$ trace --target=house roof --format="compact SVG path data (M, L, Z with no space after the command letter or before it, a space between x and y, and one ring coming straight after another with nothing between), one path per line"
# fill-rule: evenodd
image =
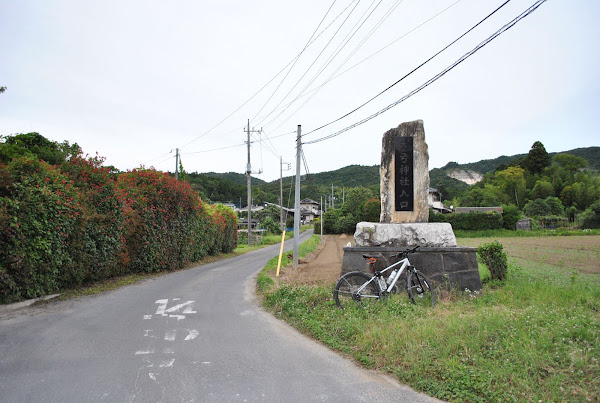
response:
M320 205L320 203L308 198L306 198L300 201L301 204L311 204Z
M501 214L504 212L503 211L502 207L456 207L455 210L456 213L460 213L479 212L488 212L493 211Z

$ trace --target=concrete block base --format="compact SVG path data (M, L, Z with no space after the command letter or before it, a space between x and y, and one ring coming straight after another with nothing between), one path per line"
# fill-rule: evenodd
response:
M409 256L410 263L426 275L435 285L445 289L455 289L475 291L479 291L482 287L477 264L476 248L456 246L458 247L422 247L415 253ZM381 256L376 265L376 269L380 270L399 260L390 258L390 256L406 250L406 247L345 247L341 271L341 275L351 271L368 271L368 267L362 254L368 254ZM401 282L406 280L401 278Z

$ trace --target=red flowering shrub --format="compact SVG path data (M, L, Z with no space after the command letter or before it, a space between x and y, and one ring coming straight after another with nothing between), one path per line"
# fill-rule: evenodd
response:
M123 273L123 266L119 261L125 246L125 239L122 235L125 218L123 211L123 203L116 195L116 176L111 173L109 168L101 166L104 160L98 157L90 158L84 158L78 156L72 158L62 166L63 170L79 189L80 200L85 210L83 218L83 230L82 237L74 241L73 250L74 259L77 263L77 267L70 271L62 274L62 280L65 285L76 285L88 281L92 281L111 277Z
M196 238L195 234L200 224L199 215L201 211L201 203L196 192L185 182L176 180L167 174L150 169L139 169L119 175L117 182L117 193L125 208L126 226L125 237L130 271L153 272L180 268L195 257L194 251Z
M2 245L0 249L0 301L8 302L22 298L32 298L56 291L60 286L60 272L72 268L74 263L71 252L73 242L81 237L83 208L79 201L78 190L69 179L60 172L59 168L28 157L14 159L6 168L12 180L9 194L0 198L0 238Z
M116 175L102 165L103 159L74 156L57 167L31 157L14 158L8 165L0 164L0 286L0 303L41 296L61 289L130 272L152 272L178 269L209 254L232 251L237 243L236 216L232 210L223 206L211 206L204 203L187 182L175 180L166 173L143 169Z
M224 253L228 253L232 251L236 248L238 235L237 228L237 217L235 213L232 209L221 204L217 204L215 207L216 209L223 219L224 224L223 231L223 239L220 251Z

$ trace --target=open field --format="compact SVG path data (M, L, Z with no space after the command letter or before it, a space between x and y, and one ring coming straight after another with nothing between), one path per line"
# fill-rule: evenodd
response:
M600 236L570 236L568 237L547 237L525 238L496 238L503 246L506 253L516 264L527 265L534 264L554 267L558 273L563 272L569 277L572 273L572 269L582 273L600 274ZM490 242L490 238L459 238L458 243L462 246L469 246L476 247L483 243Z
M265 307L303 332L365 365L397 376L399 380L418 390L448 401L598 401L600 397L600 307L600 236L499 239L509 256L509 277L504 284L486 284L481 295L457 293L445 297L432 309L416 307L410 304L406 295L398 295L368 310L358 309L338 310L332 299L332 274L319 269L318 256L284 278L274 281L272 287L264 292L263 301ZM458 244L470 246L491 242L495 238L477 239L461 239ZM322 281L308 281L312 267L314 279L321 277ZM334 238L329 242L342 243Z

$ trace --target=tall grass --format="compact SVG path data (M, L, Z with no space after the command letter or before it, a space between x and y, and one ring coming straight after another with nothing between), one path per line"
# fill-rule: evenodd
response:
M406 295L397 295L368 309L338 310L333 301L331 287L281 285L266 292L263 301L265 307L300 330L368 367L392 373L402 382L437 398L454 401L597 401L600 397L600 281L588 281L590 277L570 276L556 280L531 272L528 268L510 264L507 282L486 285L480 295L468 293L445 296L434 309L418 307L410 304Z

